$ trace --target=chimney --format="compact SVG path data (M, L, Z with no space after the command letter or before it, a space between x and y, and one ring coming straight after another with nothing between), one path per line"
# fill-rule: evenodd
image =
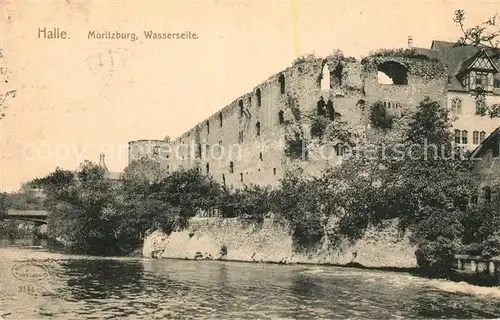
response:
M412 49L413 47L413 40L412 36L408 36L408 49Z
M104 169L107 170L107 168L105 162L105 155L104 153L100 153L100 159L99 166Z

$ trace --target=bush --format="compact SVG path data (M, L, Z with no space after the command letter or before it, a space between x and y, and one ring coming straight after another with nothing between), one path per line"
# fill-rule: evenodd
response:
M371 107L370 120L373 127L385 130L390 129L393 127L394 118L393 116L389 114L386 107L384 106L382 102L379 101L374 104Z
M312 120L311 127L311 136L317 138L321 139L322 138L327 127L331 122L330 120L323 116L317 115L319 116L315 116Z

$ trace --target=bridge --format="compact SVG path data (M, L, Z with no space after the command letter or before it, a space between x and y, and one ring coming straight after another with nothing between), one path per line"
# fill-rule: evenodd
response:
M39 225L47 223L47 215L48 215L47 211L41 210L21 210L9 209L7 213L7 214L2 216L3 219L10 219L30 221L34 222Z

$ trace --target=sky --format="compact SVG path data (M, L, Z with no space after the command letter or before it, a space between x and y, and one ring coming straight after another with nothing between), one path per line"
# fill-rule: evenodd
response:
M347 55L359 58L377 49L406 47L408 36L412 36L415 47L430 47L433 39L455 41L461 32L453 21L454 9L465 9L467 26L475 25L500 12L499 1L346 1L342 0L306 1L146 1L0 1L0 46L3 56L0 60L4 80L0 84L0 94L16 89L16 96L8 98L6 116L0 120L1 150L0 191L17 190L23 182L45 175L58 167L73 170L84 160L98 162L100 152L105 152L107 166L112 171L121 171L127 164L128 141L142 139L163 139L166 135L175 138L279 71L288 67L297 56L310 53L324 56L339 48ZM170 40L145 39L144 32L149 30L160 32L189 32L197 34L198 39ZM136 41L124 39L88 39L89 30L99 32L114 31L134 33L139 37ZM66 31L68 39L39 39L39 29Z

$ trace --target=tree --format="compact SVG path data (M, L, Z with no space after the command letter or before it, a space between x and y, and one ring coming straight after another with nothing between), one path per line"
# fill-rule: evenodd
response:
M0 221L3 217L3 216L7 215L9 207L8 205L7 194L8 193L2 192L0 194Z
M8 107L7 101L11 98L15 98L17 90L9 90L9 91L1 93L0 94L0 120L3 119L6 115L6 109L7 111ZM10 79L10 70L6 67L2 65L0 65L0 82L4 85L9 83ZM0 49L0 59L3 58L3 52L1 48Z
M58 169L43 178L36 179L32 184L44 189L47 196L49 233L64 240L73 250L79 252L97 254L114 254L119 251L120 245L115 232L115 227L120 218L119 214L116 210L116 186L106 178L105 171L99 166L89 162L84 162L78 171L74 172Z

